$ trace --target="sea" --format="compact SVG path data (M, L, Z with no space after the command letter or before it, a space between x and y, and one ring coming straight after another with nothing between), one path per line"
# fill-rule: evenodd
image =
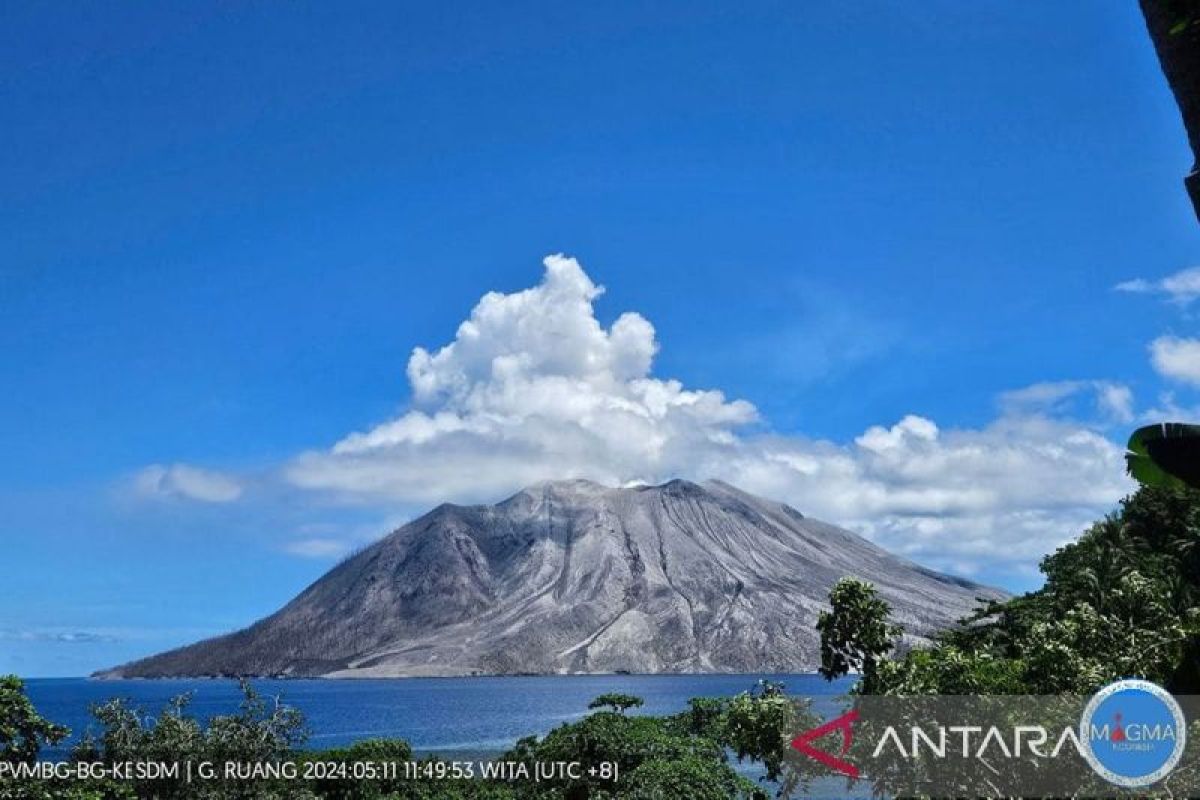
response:
M303 712L309 732L306 747L314 749L337 747L368 738L404 738L418 754L437 754L449 758L477 758L502 752L522 736L545 734L557 726L586 716L588 702L603 693L618 692L641 696L646 704L632 713L663 715L685 710L690 698L731 696L754 688L761 679L783 683L788 694L813 698L816 711L833 712L854 681L850 678L829 682L815 674L738 674L734 675L610 675L322 680L318 679L252 680L253 687L265 697L278 700ZM112 698L126 698L147 717L155 717L174 696L190 694L190 714L200 719L237 712L241 697L237 681L217 679L143 680L95 680L83 678L26 679L27 694L42 716L71 729L71 738L41 753L43 759L63 759L85 730L99 730L89 708Z

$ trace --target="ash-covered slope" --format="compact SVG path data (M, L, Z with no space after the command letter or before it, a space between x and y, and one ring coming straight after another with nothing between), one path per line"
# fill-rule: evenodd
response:
M699 484L676 480L660 486L614 489L585 481L552 482L532 487L492 506L440 506L334 568L279 611L243 630L99 673L101 677L248 675L364 677L490 673L780 671L810 670L820 662L816 619L834 582L850 574L873 582L893 607L896 620L917 636L951 625L974 609L978 597L1002 597L999 591L932 571L890 554L854 534L719 482Z

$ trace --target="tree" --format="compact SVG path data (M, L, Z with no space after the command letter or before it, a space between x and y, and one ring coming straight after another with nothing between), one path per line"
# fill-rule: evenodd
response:
M878 594L871 584L852 578L843 578L833 588L829 595L831 610L820 614L816 625L821 637L822 662L819 673L829 681L855 671L862 675L861 692L869 694L873 692L879 662L894 648L894 640L902 631L901 627L888 623L890 607Z
M629 800L662 800L666 798L676 798L690 800L725 800L742 797L765 797L764 793L718 761L690 756L673 761L657 760L647 761L633 771L622 783L620 796Z
M766 779L776 781L781 775L790 737L798 730L808 727L814 720L808 713L807 707L798 710L796 702L784 694L782 684L763 680L751 692L742 692L729 701L725 709L717 741L735 753L739 761L748 759L762 763L766 770Z
M130 762L146 762L271 764L293 759L296 748L307 738L302 713L276 700L265 701L246 680L241 682L243 699L237 714L211 716L204 724L186 713L191 700L189 693L173 698L155 719L148 719L144 712L119 698L93 707L91 712L101 727L97 736L89 732L74 749L73 758L80 761L97 762L109 765ZM301 797L286 785L273 785L270 779L221 782L198 789L183 773L174 778L146 779L135 778L129 783L138 797L173 798L183 799L221 797Z
M729 763L728 753L763 764L770 780L783 777L783 761L790 735L816 719L784 694L782 685L763 681L756 688L732 698L695 698L687 711L669 717L629 716L604 709L577 722L561 725L542 738L526 737L500 759L529 765L579 762L585 771L576 777L564 776L516 784L516 795L522 800L548 798L563 800L607 800L611 798L641 798L659 800L768 799L768 791L738 773ZM633 707L613 700L638 699L623 695L605 695L592 702L592 708ZM589 776L587 766L616 765L617 782L602 771Z
M1119 511L1094 524L1076 540L1044 558L1040 567L1046 578L1043 588L1006 601L989 603L961 625L939 635L930 646L909 651L902 658L877 660L874 667L863 665L863 694L918 695L951 694L1000 695L1088 694L1121 677L1145 677L1180 695L1200 692L1200 492L1170 480L1163 485L1147 485L1122 501ZM839 593L840 583L831 597L835 610L822 618L823 674L835 677L853 666L855 654L864 648L862 629L875 629L869 640L878 643L878 603L870 614L859 608L867 604L860 589ZM840 607L858 609L841 615L858 621L837 622ZM874 615L875 624L865 624L860 617Z
M962 624L938 635L929 646L914 648L899 657L878 659L871 680L859 683L859 694L890 695L893 703L873 706L898 708L906 719L930 718L919 696L974 695L982 719L993 711L1003 720L1006 707L987 703L1006 695L1060 696L1067 704L1056 711L1050 703L1041 706L1049 719L1078 719L1072 698L1083 697L1120 678L1139 677L1158 683L1177 695L1195 694L1200 688L1200 494L1173 479L1144 487L1122 501L1119 510L1094 524L1076 540L1042 559L1045 586L1017 598L987 603ZM892 768L876 763L870 778L875 795L903 796L912 784L908 762ZM822 671L835 675L851 661L833 647ZM1177 771L1185 785L1170 787L1171 796L1196 796L1191 772ZM823 640L854 639L830 619L823 620ZM966 787L952 796L974 796L979 789L972 772L952 777ZM871 713L863 725L885 725L883 713ZM1077 786L1073 796L1091 796L1092 787ZM856 592L851 606L862 603L861 592ZM848 600L841 596L830 617ZM1035 772L1043 768L1032 762L1024 765Z
M68 729L45 720L38 713L25 694L23 682L14 675L0 677L0 762L32 762L36 760L43 744L56 744L66 738L69 733Z
M610 708L622 714L630 708L642 706L644 702L641 697L620 693L606 693L599 696L590 702L588 706L589 709L606 708Z

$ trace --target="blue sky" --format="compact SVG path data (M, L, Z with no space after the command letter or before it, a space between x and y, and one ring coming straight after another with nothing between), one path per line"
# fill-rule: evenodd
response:
M439 500L495 500L526 472L623 480L721 476L862 532L921 561L1020 589L1036 585L1036 556L1072 536L1123 493L1119 444L1138 420L1190 414L1200 377L1200 347L1190 303L1200 291L1200 233L1180 182L1192 158L1134 2L1065 3L657 4L219 5L9 5L0 11L0 238L0 553L0 672L70 676L240 626L276 608L340 557ZM454 342L439 362L407 372L414 346L435 353ZM464 344L459 325L473 316L492 344ZM518 365L498 378L496 357ZM415 397L412 374L433 388Z

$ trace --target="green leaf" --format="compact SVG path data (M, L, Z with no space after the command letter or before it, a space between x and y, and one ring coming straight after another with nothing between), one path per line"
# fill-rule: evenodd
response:
M1129 439L1126 456L1128 474L1144 485L1169 488L1200 487L1200 426L1183 423L1171 422L1146 426L1135 431Z

